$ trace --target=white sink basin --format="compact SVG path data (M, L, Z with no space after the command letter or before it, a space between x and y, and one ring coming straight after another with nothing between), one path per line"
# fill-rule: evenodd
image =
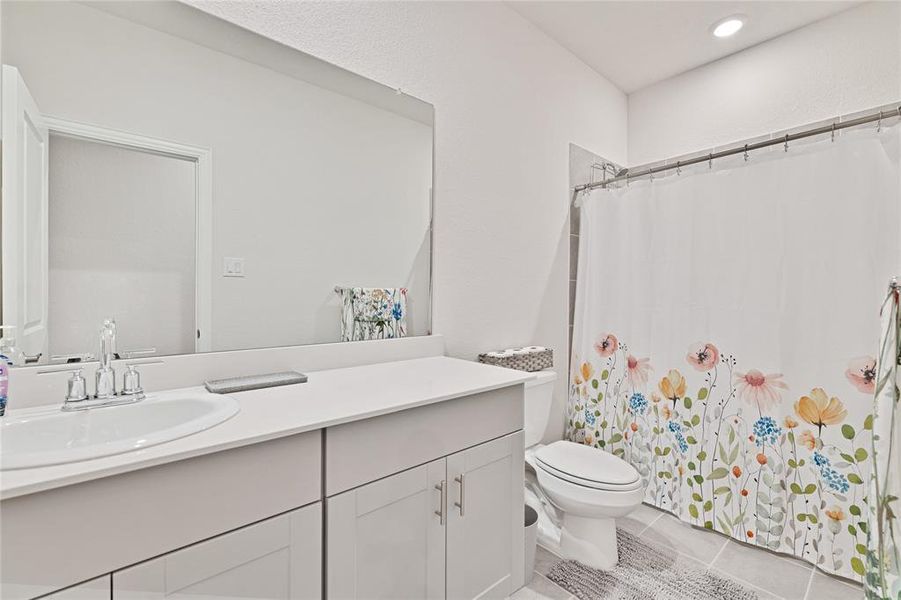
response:
M97 408L76 412L46 411L25 411L19 416L9 415L0 420L0 470L19 469L74 462L127 452L163 443L208 429L221 423L233 416L240 410L238 404L232 397L201 392L166 392L151 395L136 404Z

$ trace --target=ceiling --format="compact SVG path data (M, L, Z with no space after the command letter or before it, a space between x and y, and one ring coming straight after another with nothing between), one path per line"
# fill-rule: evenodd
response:
M860 3L859 1L715 1L572 1L511 1L508 5L625 92L629 93L840 12ZM710 32L711 25L736 13L747 17L744 28L731 38L715 38Z

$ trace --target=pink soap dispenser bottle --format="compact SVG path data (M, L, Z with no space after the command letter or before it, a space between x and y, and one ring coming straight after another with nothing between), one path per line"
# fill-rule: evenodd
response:
M6 407L8 394L8 378L9 366L7 359L4 355L0 355L0 416L4 416Z

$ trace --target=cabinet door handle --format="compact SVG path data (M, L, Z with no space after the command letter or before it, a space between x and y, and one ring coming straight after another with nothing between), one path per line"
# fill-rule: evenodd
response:
M435 485L435 489L440 490L440 502L439 509L433 512L440 518L440 524L443 525L445 524L447 498L446 497L446 480L442 480L440 483Z
M459 501L454 503L454 507L455 506L459 508L459 514L462 518L464 516L465 508L465 474L461 474L453 479L455 482L459 483Z

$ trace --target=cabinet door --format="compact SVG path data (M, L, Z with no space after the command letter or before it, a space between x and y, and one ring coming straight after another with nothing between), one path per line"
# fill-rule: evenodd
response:
M111 597L111 585L110 576L106 575L46 596L42 597L42 600L109 600Z
M112 587L114 600L218 600L235 599L274 600L321 599L321 503L317 503L231 532L114 573Z
M327 499L327 597L331 599L409 599L422 600L444 598L446 493L445 460L441 459L342 493ZM443 483L445 492L440 491Z
M523 480L524 434L520 431L447 457L447 471L449 487L447 541L447 598L455 600L477 598L504 598L523 585L524 485Z

